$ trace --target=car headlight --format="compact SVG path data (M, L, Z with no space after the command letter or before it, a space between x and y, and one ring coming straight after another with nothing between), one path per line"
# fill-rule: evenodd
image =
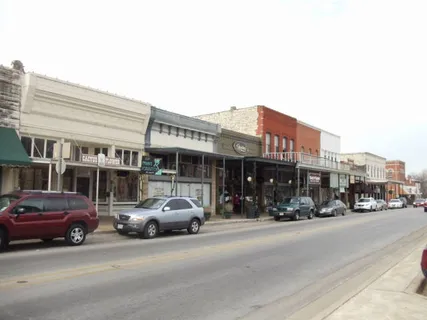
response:
M131 217L129 221L133 222L142 221L144 220L144 217L140 217L139 216L135 217Z

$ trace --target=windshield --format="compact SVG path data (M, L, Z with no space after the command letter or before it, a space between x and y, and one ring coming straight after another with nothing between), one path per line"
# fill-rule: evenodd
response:
M389 202L401 202L401 201L397 199L393 199Z
M325 200L327 201L322 202L321 206L332 206L333 205L333 201L329 200Z
M359 202L370 202L370 199L364 198L363 198L358 201Z
M161 207L165 202L167 200L160 198L149 198L142 201L134 207L136 208L153 209L157 209Z
M299 198L285 198L281 204L298 204L299 202Z
M0 212L2 212L13 202L19 199L21 197L14 195L4 195L0 196Z

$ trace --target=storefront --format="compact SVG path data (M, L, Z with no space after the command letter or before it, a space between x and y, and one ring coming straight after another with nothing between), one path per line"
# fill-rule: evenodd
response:
M19 188L19 173L21 169L32 165L32 162L26 153L22 145L15 129L11 128L0 127L0 146L1 144L0 153L0 194L7 193Z

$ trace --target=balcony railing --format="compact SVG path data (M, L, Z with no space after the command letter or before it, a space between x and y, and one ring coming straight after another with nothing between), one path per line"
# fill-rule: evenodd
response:
M325 158L305 153L299 152L274 152L270 153L264 153L263 156L265 158L295 163L298 162L305 165L313 166L323 168L339 170L346 171L354 171L364 173L365 171L357 166L351 165L347 163L343 163L335 161Z

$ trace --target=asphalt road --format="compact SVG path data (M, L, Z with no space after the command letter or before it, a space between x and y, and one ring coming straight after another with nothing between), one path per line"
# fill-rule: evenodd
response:
M326 283L326 279L347 267L360 268L378 258L383 249L415 231L427 226L427 216L422 209L410 209L349 215L342 217L287 222L256 223L237 228L227 226L224 231L206 232L196 235L180 233L151 240L130 239L120 240L114 235L98 235L104 244L96 240L80 247L68 247L56 246L33 250L27 247L18 247L0 255L0 320L46 320L171 319L234 319L243 318L279 300L289 301L284 318L328 290L351 274L343 274ZM325 283L321 286L317 285L322 279Z

